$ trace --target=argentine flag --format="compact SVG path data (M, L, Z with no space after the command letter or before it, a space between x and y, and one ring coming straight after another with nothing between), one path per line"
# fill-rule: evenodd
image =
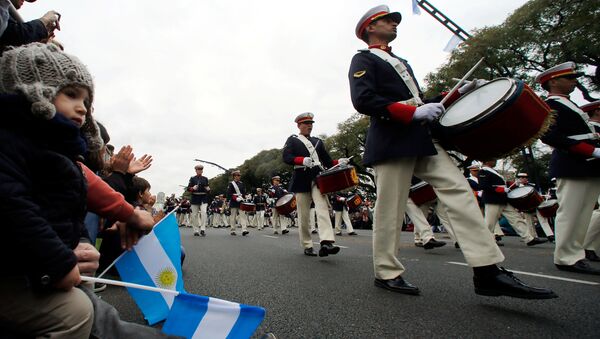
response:
M170 312L162 330L165 334L176 335L195 339L250 338L254 333L265 317L265 310L261 307L245 305L214 298L183 293L176 296Z
M123 281L148 286L184 292L180 258L181 257L180 236L174 212L170 213L158 223L150 233L141 238L131 251L126 252L116 260L115 265ZM142 312L147 322L151 325L166 319L175 297L173 293L160 293L131 288L127 288L130 294Z

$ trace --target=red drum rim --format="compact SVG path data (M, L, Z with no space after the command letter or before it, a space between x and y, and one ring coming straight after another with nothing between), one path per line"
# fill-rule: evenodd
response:
M440 117L437 124L445 133L452 134L456 134L461 132L465 129L494 117L491 113L499 111L513 104L518 99L524 88L524 81L504 77L495 79L487 83L480 87L481 88L500 81L509 81L511 85L506 93L493 105L485 109L475 117L461 123L453 125L443 125L443 120L459 103L465 99L468 95L461 97L448 107L444 113Z

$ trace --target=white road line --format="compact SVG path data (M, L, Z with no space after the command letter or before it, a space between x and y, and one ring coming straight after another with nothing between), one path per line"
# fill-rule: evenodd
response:
M573 279L560 277L541 274L512 270L509 271L520 274L532 276L545 278L565 281L577 283L591 285L600 285L600 283L588 281ZM465 263L457 262L446 262L450 264L465 266L469 266Z
M264 237L273 238L274 239L278 239L279 237L267 235L261 235Z
M348 249L349 247L344 246L340 245L334 245L339 247L341 248ZM320 242L313 242L313 244L321 245L320 244Z

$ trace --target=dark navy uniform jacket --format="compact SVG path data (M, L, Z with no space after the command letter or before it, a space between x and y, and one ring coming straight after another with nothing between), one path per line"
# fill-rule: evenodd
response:
M482 167L478 174L479 182L479 188L483 191L482 196L482 200L484 204L506 204L508 200L506 193L499 193L495 191L495 186L502 186L506 185L504 178Z
M234 199L233 198L233 194L237 194L237 193L231 181L229 183L226 194L227 199L229 202L229 207L232 208L239 208L241 203L241 201L239 202ZM236 182L236 183L243 198L246 194L244 184L240 181Z
M267 198L266 194L262 193L259 195L260 194L255 194L253 198L253 202L256 206L256 211L261 211L265 210L266 206Z
M341 211L345 208L347 209L346 205L346 201L341 201L340 198L345 198L349 197L345 194L336 194L331 196L331 203L333 211Z
M370 116L370 124L367 137L365 153L363 159L364 164L368 166L401 157L410 157L434 155L437 153L434 147L428 126L414 121L407 125L403 123L391 120L389 111L385 108L392 103L408 100L412 98L410 91L393 67L381 58L367 51L361 51L353 57L349 72L349 77L352 102L357 112ZM392 54L406 65L410 73L414 79L412 70L406 61ZM358 76L364 71L364 75Z
M293 175L289 185L289 190L296 193L303 192L310 192L312 182L322 170L317 166L316 167L310 168L303 167L294 169ZM294 160L297 157L309 157L310 155L308 150L303 142L299 140L296 135L292 135L287 140L283 149L283 158L284 162L290 165L295 165ZM321 139L314 137L309 137L308 139L315 148L322 166L328 168L333 166L333 162L326 150L323 142Z
M208 191L204 188L210 184L207 178L203 176L194 176L190 178L188 185L188 190L192 193L191 204L196 205L205 204L203 203L208 203ZM196 185L198 185L198 190L194 191L191 188Z
M564 178L596 177L600 176L600 159L587 161L585 156L568 151L570 147L582 141L571 140L568 136L591 133L589 128L583 119L579 114L557 100L547 98L546 103L556 112L556 120L549 130L540 140L554 148L550 162L550 177ZM595 147L599 147L598 142L588 141L583 141L590 144Z

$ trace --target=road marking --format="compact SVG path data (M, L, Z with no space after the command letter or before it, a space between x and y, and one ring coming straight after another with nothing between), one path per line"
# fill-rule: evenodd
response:
M261 235L264 237L273 238L274 239L278 239L279 237L267 235Z
M341 248L348 249L349 247L344 246L340 245L334 245L339 247ZM321 245L320 244L319 242L313 242L313 244Z
M545 278L565 281L577 283L591 285L600 285L600 283L588 281L573 279L554 276L533 273L514 270L509 270L512 272L524 275L526 275ZM446 262L450 264L465 266L468 266L468 264L459 262Z

